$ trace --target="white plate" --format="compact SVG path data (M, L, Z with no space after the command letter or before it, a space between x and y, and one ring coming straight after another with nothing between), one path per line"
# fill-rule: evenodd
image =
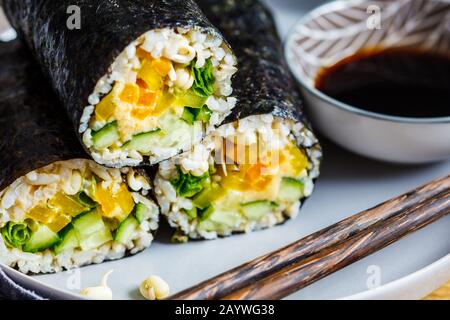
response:
M161 275L170 285L174 293L256 257L285 245L367 208L432 179L450 173L450 162L420 167L404 167L385 164L365 159L343 151L330 143L324 141L325 158L320 179L315 192L304 208L298 219L269 230L212 241L202 241L179 245L170 244L170 231L164 226L152 247L140 254L126 259L83 268L77 271L27 277L9 269L9 274L15 279L38 291L44 290L57 298L75 298L80 289L98 284L102 274L111 269L115 270L109 281L116 299L129 299L140 298L137 289L140 282L150 274ZM378 299L389 298L419 298L425 296L450 278L450 239L448 235L450 220L449 216L356 263L290 296L289 299L325 299L350 298ZM368 284L374 283L374 272L380 271L380 288L368 291Z
M83 268L76 271L28 277L8 268L6 270L12 278L30 288L55 298L68 299L78 298L77 292L82 288L97 285L105 272L111 269L115 270L110 279L110 285L113 290L115 299L131 299L140 298L137 288L142 280L150 274L160 275L170 284L172 294L263 254L285 245L367 208L435 178L450 173L450 162L424 166L404 167L380 163L359 157L342 150L327 141L323 141L325 156L321 176L313 196L306 204L297 220L269 230L212 241L205 241L176 245L169 243L170 233L164 225L151 248L138 255L121 260ZM415 299L425 296L450 278L450 236L450 215L386 248L288 297L290 299L335 299L339 298L362 299ZM301 15L305 8L310 8L319 1L273 0L268 2L275 10L275 17L283 17L280 29L284 35ZM376 284L379 279L379 288L368 290L372 285Z

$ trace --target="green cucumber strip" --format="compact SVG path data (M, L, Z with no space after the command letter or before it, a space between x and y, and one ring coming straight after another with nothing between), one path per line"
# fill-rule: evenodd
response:
M82 250L90 250L96 248L109 241L112 240L112 236L110 230L104 222L101 216L96 209L94 209L81 214L72 221L72 224L76 232L76 234Z
M200 122L208 123L211 117L212 113L212 112L205 104L201 109L197 109L198 111L195 117L195 121L202 121Z
M37 229L33 231L30 238L23 247L23 251L26 252L36 253L52 247L61 240L60 239L59 236L51 230L45 225L37 224Z
M191 111L189 107L185 107L183 111L183 113L181 117L184 121L190 125L194 125L193 124L195 120L195 116Z
M200 96L192 90L187 90L187 91L180 93L178 96L176 104L182 107L200 108L206 103L208 96Z
M277 198L277 199L281 201L294 202L300 200L303 196L304 185L302 181L293 178L285 177L282 180Z
M96 207L96 202L83 191L80 191L76 196L77 201L88 208L92 208Z
M203 220L205 221L201 221L198 225L198 230L205 231L216 231L220 229L218 225L214 222L210 220Z
M137 203L135 207L135 215L139 223L141 223L147 218L149 210L150 210L147 206L141 203Z
M161 137L160 135L161 129L158 128L149 132L142 133L134 135L131 140L125 143L122 147L124 149L132 149L144 154L149 153L151 149Z
M216 183L212 183L210 187L205 187L205 189L200 193L194 197L193 202L194 206L195 206L200 209L204 209L211 205L213 202L225 194L225 190L218 184Z
M88 235L93 233L102 229L104 225L101 215L98 213L96 209L91 209L82 213L72 220L72 224L78 234L83 235Z
M117 243L127 244L133 235L134 231L138 229L139 228L139 224L138 220L134 217L130 216L122 222L119 226L115 235L114 241L119 242Z
M217 209L212 212L208 218L208 220L210 220L216 223L216 225L217 225L221 227L225 226L229 228L234 228L238 225L243 221L241 214L238 213L233 210L229 211L223 210L217 210Z
M113 238L109 229L105 227L105 228L82 239L78 238L82 250L91 250L95 248L97 248L109 241L113 240Z
M211 217L214 212L214 208L211 204L210 206L202 210L199 210L199 214L201 222L202 221L207 220Z
M64 252L71 251L78 247L79 247L79 243L75 229L74 229L72 224L69 224L69 225L59 232L60 242L55 245L54 248L55 254L58 255Z
M93 144L96 149L102 149L107 148L120 139L120 137L118 129L118 125L117 121L113 121L113 122L107 124L99 130L92 133L92 138Z
M198 213L197 207L193 206L193 208L189 210L183 209L185 210L183 210L190 219L194 219L197 218L197 211Z
M258 201L255 201L247 203L241 204L241 208L243 213L247 218L251 220L258 221L265 216L270 213L276 208L278 207L278 204L274 202L266 200L262 200Z

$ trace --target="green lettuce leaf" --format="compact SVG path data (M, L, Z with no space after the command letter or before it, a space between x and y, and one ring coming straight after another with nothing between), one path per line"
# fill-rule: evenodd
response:
M215 79L212 73L212 63L210 58L205 63L204 67L200 68L195 67L195 60L191 65L191 71L194 78L194 82L192 88L193 92L199 96L204 97L208 97L213 94L214 90L213 86L215 81Z
M191 197L202 191L207 183L209 183L210 179L209 171L201 176L195 176L190 173L183 173L179 167L178 169L178 177L171 182L175 188L178 196L185 197Z
M18 248L20 249L29 239L31 235L31 231L27 224L22 222L15 222L9 221L1 230L1 234L7 245Z

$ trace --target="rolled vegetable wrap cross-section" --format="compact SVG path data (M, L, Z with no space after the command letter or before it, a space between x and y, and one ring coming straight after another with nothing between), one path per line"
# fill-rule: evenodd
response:
M209 19L216 25L231 44L236 54L240 66L236 76L235 94L238 99L237 106L222 125L188 153L163 162L159 166L155 182L155 191L163 213L173 228L179 229L174 240L185 241L189 238L203 238L210 239L238 232L246 232L273 226L296 216L303 201L312 194L315 179L319 176L319 165L322 154L321 149L302 112L302 104L295 84L284 61L281 45L270 13L257 1L198 0L198 3Z
M236 60L229 47L220 34L207 20L192 0L126 0L120 1L98 0L71 0L51 1L29 0L20 1L3 0L4 9L15 28L20 32L34 52L66 109L84 147L98 163L113 167L132 166L157 163L188 149L200 141L206 132L223 121L230 113L236 101L232 96L231 78L236 71ZM69 9L75 12L71 19L79 18L79 29L68 29Z
M26 273L49 273L123 257L127 254L137 253L150 245L158 225L158 206L148 197L150 182L145 172L129 168L117 169L103 167L88 158L75 136L66 115L57 108L57 100L33 60L17 41L0 44L0 128L1 132L0 147L0 161L2 168L0 175L0 262Z

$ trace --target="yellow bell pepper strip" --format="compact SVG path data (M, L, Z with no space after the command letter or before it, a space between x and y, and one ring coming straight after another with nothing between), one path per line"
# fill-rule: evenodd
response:
M122 91L119 96L120 100L126 103L129 103L134 105L139 101L140 95L140 90L139 86L135 84L127 83L124 87Z
M134 207L134 201L126 185L121 185L118 190L113 191L111 187L105 188L100 184L97 184L97 187L95 196L95 200L100 204L102 213L104 217L117 219L118 221L122 221L130 214Z
M95 116L98 121L108 121L111 116L113 115L115 106L113 102L113 94L111 91L109 94L102 98L95 108Z

